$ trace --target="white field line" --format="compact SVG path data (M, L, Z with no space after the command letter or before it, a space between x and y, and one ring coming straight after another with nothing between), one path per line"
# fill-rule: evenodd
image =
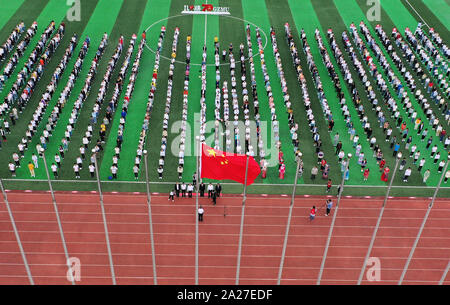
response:
M405 0L408 4L414 11L417 15L423 22L428 28L430 28L429 26L422 17L410 3L408 0Z
M56 183L60 182L65 183L96 183L96 180L51 180L52 183ZM420 189L434 189L437 187L431 186L423 186L393 185L392 188L397 188ZM7 178L2 181L16 182L14 181L31 182L46 182L49 180L41 179L15 179ZM387 188L387 185L347 185L346 183L345 187L352 188L360 187L365 188ZM145 181L108 181L101 181L101 183L112 183L135 184L140 184L145 185ZM255 183L251 186L282 186L293 187L293 184L283 184ZM309 187L320 187L324 188L327 186L324 184L300 184L300 186ZM177 182L161 182L149 182L150 184L159 185L173 185ZM238 183L233 183L225 182L221 185L233 185L238 186ZM450 189L450 186L441 186L442 189Z

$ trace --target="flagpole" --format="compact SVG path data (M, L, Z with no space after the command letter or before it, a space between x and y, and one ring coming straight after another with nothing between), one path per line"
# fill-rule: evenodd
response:
M94 163L97 181L100 200L100 204L101 208L103 222L105 234L105 238L107 247L109 261L111 274L113 285L116 285L116 279L112 253L109 238L108 228L107 223L106 214L104 206L102 189L101 188L101 183L99 173L97 157L97 153L95 149L92 149L92 153L94 154Z
M388 187L381 210L380 211L377 222L375 226L369 246L362 266L358 280L357 285L361 285L365 271L366 271L367 263L369 259L377 234L380 225L389 196L393 182L394 181L398 166L402 157L402 153L400 151L397 155L393 173L390 181Z
M297 165L295 178L294 182L293 191L290 204L288 220L286 226L284 241L283 246L278 275L277 285L280 285L284 263L288 239L290 227L294 205L296 190L298 179L300 168L302 153L300 152L297 157Z
M243 198L243 205L245 205L246 199L247 182L248 170L249 156L247 152L246 164L245 179L244 189Z
M348 153L348 160L343 175L340 186L338 190L338 196L335 210L333 216L328 235L324 251L318 277L316 284L319 285L321 280L328 252L329 246L331 242L332 235L336 219L339 206L343 191L344 187L346 174L349 170L349 166L352 155L351 153Z
M244 218L246 198L247 180L248 170L249 156L247 152L246 166L245 177L244 190L242 206L241 219L240 227L239 244L238 250L237 265L236 276L236 280L235 284L238 285L239 283L240 266L241 258L242 247L243 233Z
M1 193L3 194L3 198L11 223L16 239L19 248L29 281L31 285L35 285L31 271L26 256L19 233L14 218L10 205L6 191L4 187L2 179L0 177L0 185Z
M434 194L430 203L428 206L427 211L424 217L420 228L413 245L411 248L408 258L405 264L401 275L399 280L398 285L401 285L408 269L413 256L423 231L436 198L448 168L450 161L450 155L447 156L447 161L442 174L439 181L434 193Z
M195 214L194 212L196 224L195 249L195 285L198 285L198 259L199 253L198 255L199 249L198 250L199 238L199 222L197 214L198 213L199 203L199 186L200 182L198 178L197 180L196 191L196 201ZM197 168L197 179L199 176L199 161L200 163L199 157L201 152L200 143L200 139L198 135L195 140L198 141L197 146L196 166Z
M144 155L145 172L146 178L146 184L147 200L147 204L149 216L149 224L151 245L152 255L153 278L153 284L157 286L157 278L156 259L155 252L154 239L153 224L152 219L151 200L150 185L149 181L148 160L148 152L149 151L145 150L143 151Z

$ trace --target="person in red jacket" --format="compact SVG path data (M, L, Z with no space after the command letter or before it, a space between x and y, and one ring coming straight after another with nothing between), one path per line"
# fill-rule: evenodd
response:
M363 177L364 175L364 181L367 181L369 176L370 171L367 167L364 171Z
M317 207L313 206L310 212L310 216L309 217L311 223L315 218L316 213L317 211L316 212L316 208Z
M388 175L390 170L389 167L386 167L384 170L383 175L382 173L381 180L385 182L389 181L388 180L388 176L390 175Z
M332 181L330 178L327 183L327 188L326 192L328 193L331 189L332 185Z
M384 168L386 162L385 159L382 159L379 164L380 173L381 172L382 172Z

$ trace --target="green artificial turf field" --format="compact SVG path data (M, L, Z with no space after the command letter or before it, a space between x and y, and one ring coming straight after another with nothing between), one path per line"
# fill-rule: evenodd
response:
M155 191L167 192L177 178L178 155L171 154L171 145L178 139L182 110L187 36L192 36L190 77L188 100L188 130L183 181L190 181L196 168L196 157L192 155L198 128L201 90L200 67L203 44L207 46L206 120L214 122L215 94L214 38L218 38L221 50L233 44L235 58L239 59L239 44L243 43L247 54L245 26L250 23L253 53L258 54L255 25L262 31L265 59L275 101L276 112L280 127L280 139L286 165L285 180L278 179L278 166L269 167L266 180L259 177L249 191L263 193L288 193L294 180L296 165L280 83L269 34L272 25L276 35L299 135L299 149L303 152L304 172L298 183L304 186L299 192L313 194L322 194L326 183L320 173L314 181L310 179L310 172L317 159L311 133L307 124L302 94L285 36L284 23L289 23L299 54L326 159L331 168L330 175L334 185L339 184L342 176L338 159L334 152L333 137L338 131L345 152L355 153L340 107L335 88L320 54L314 35L315 28L319 29L335 69L340 79L353 122L371 171L368 181L364 181L356 157L351 159L348 192L355 195L382 194L387 184L380 180L380 172L340 69L332 53L326 33L331 28L350 68L369 120L382 150L388 166L393 169L395 161L382 129L377 127L379 122L342 42L341 33L348 30L351 23L365 22L397 75L404 80L375 33L375 26L380 23L389 37L393 27L397 27L403 35L406 27L413 29L422 21L424 32L428 33L428 26L435 28L445 43L449 43L450 9L449 0L381 0L379 20L370 21L367 14L372 7L364 0L159 0L80 0L80 21L69 21L67 15L69 8L64 0L0 0L0 44L5 41L14 27L23 19L26 29L36 20L39 28L0 94L1 102L5 98L46 26L54 19L56 25L64 21L67 33L47 66L28 104L0 149L0 177L5 178L6 188L33 189L47 189L46 176L42 160L36 170L36 178L31 180L27 165L47 121L66 83L84 39L89 35L91 43L80 74L62 111L46 151L48 164L53 163L75 102L83 86L103 33L109 33L108 45L100 61L90 92L82 107L60 170L55 189L80 190L95 189L95 181L88 172L89 157L84 160L80 180L73 184L75 176L72 167L77 157L106 68L120 36L124 36L123 52L112 74L99 117L103 118L133 33L138 35L116 112L107 128L104 149L99 155L100 176L106 190L128 191L144 189L145 173L141 168L138 185L134 183L133 167L147 104L159 34L162 26L167 28L163 44L155 96L145 148L148 152L149 175ZM73 33L77 33L79 42L31 142L15 178L11 179L8 166L27 127L53 73L60 61ZM418 136L413 136L413 143L417 143L427 161L422 171L408 158L406 167L411 166L413 172L408 183L404 183L400 173L394 178L395 195L430 196L441 175ZM129 105L122 149L119 162L118 181L108 181L125 93L141 37L146 30L147 45L144 49L134 90ZM174 73L167 149L163 179L159 181L157 171L166 98L173 33L177 26L180 30ZM304 28L336 125L330 134L314 85L299 34ZM271 118L259 56L254 56L255 73L261 120L267 127L267 135L271 135ZM180 14L185 5L201 5L205 3L229 8L230 16ZM231 81L229 66L221 60L221 87L224 80ZM246 60L251 119L254 115L252 101L249 62ZM443 160L448 153L434 132L430 132L434 144L438 144ZM100 126L100 122L93 125L93 139L86 150L94 148ZM238 63L236 67L239 105L243 103L241 94L240 69ZM431 102L434 111L447 131L449 127L441 111ZM226 191L241 192L243 187L231 184ZM425 184L422 180L425 169L430 169L431 175ZM449 196L448 184L443 184L444 189L439 196ZM213 140L214 129L206 130L206 137ZM13 50L0 64L1 73ZM413 105L423 117L423 109L413 100ZM413 126L403 109L401 114L408 123L408 127ZM271 137L265 139L269 147L275 145ZM409 156L403 142L400 151ZM245 120L240 106L239 120ZM393 134L399 137L401 132L394 128ZM405 66L416 77L410 66L405 61ZM388 115L387 119L393 126L395 121ZM395 51L401 52L394 43ZM421 82L416 78L418 88Z

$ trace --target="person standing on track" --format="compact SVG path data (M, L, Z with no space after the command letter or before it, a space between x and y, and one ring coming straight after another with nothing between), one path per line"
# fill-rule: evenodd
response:
M222 189L222 185L221 187L220 183L217 183L215 187L215 192L216 190L217 197L221 197L220 196Z
M202 183L204 182L200 183L199 188L199 192L201 197L204 197L205 189L206 187L204 183Z
M213 203L213 205L216 205L217 193L215 190L213 190L211 195Z
M179 183L177 182L176 182L174 187L175 193L178 199L180 192L181 188Z
M174 202L174 190L171 190L169 194L169 199L167 200L172 200L170 201Z
M330 213L333 205L333 201L330 199L329 198L326 202L325 207L326 205L326 211L325 216L329 216Z
M186 191L187 187L185 183L183 182L181 185L181 187L182 197L186 197Z
M194 187L192 184L190 184L187 186L188 196L190 198L192 198Z
M203 218L204 210L201 205L198 210L198 220L201 222L203 222Z
M316 213L316 208L317 207L313 206L310 212L309 218L310 222L310 223L315 219Z

